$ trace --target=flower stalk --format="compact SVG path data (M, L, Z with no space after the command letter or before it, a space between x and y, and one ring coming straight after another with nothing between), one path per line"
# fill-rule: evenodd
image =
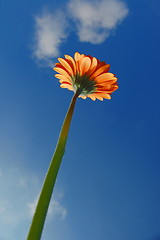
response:
M39 197L37 205L32 221L29 232L27 238L27 240L40 240L46 216L53 190L62 159L65 151L65 148L68 136L69 129L73 114L76 101L76 100L80 93L79 90L78 92L77 90L72 99L67 113L64 120L59 137L55 151L51 160L51 162L42 187Z

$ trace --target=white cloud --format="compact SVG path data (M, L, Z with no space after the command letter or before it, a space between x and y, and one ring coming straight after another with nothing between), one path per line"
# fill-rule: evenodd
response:
M68 5L69 12L72 19L76 21L77 33L80 41L83 42L89 42L93 44L98 44L104 42L106 39L110 34L111 30L115 29L120 22L126 17L129 11L125 3L119 0L97 0L93 1L79 0L70 0L69 4Z
M19 186L23 188L27 187L27 182L26 178L22 177L20 177L19 182L18 181Z
M28 173L24 172L24 170L20 168L12 167L8 167L8 166L3 169L3 175L1 176L0 187L1 191L0 204L0 223L5 225L5 224L9 223L11 226L15 226L19 224L19 222L27 216L25 206L24 202L25 203L34 193L34 192L38 190L39 184L36 184L34 180L35 177ZM30 186L32 186L32 189L30 189Z
M53 66L53 60L50 58L54 58L60 55L60 47L62 43L68 36L68 31L71 27L71 22L75 23L76 29L75 29L81 42L89 42L93 44L99 44L105 41L109 36L112 30L116 28L122 21L127 15L129 11L125 3L121 0L95 0L91 1L83 0L70 0L66 5L65 11L61 9L55 12L43 11L43 13L35 17L35 36L33 50L33 54L36 59L41 63L49 66Z
M65 219L66 215L67 215L67 211L66 208L65 208L61 205L60 200L54 199L50 202L50 204L48 210L48 216L53 217L58 217L60 219ZM37 203L38 197L34 200L34 201L27 204L29 210L29 214L32 216L33 216Z
M36 204L36 201L32 201L38 194L41 187L41 184L38 177L28 169L22 167L15 164L11 167L11 163L5 166L1 167L1 173L3 173L0 178L1 179L0 184L1 193L0 196L0 224L1 228L0 235L0 240L3 239L9 240L12 239L17 239L17 233L18 235L18 239L24 239L26 236ZM47 218L47 222L55 221L65 219L67 212L66 208L62 206L61 201L63 197L63 192L58 192L58 193L54 191L55 198L51 201Z
M49 66L51 62L50 58L57 57L59 54L59 48L61 43L66 39L67 35L67 22L65 16L62 11L58 11L53 13L45 11L42 14L35 17L35 43L33 49L33 54L36 58L38 60L42 62L46 62Z
M0 187L1 191L0 198L0 224L1 228L0 235L0 239L4 239L8 240L17 238L17 233L19 239L24 239L26 232L28 229L28 223L30 220L28 213L28 208L27 210L26 204L31 198L35 197L35 192L38 192L39 187L39 183L35 181L35 176L31 173L19 166L14 163L13 167L10 161L10 164L4 164L1 168Z
M64 208L58 200L53 200L50 205L48 214L51 215L55 216L53 217L59 216L60 219L65 219L66 215L67 215L67 211L66 208Z
M5 207L4 206L0 206L0 214L4 212L5 211Z

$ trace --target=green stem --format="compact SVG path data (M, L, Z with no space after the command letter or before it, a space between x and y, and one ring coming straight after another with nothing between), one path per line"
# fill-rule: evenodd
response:
M64 120L57 144L56 148L54 153L47 173L42 187L37 205L32 221L28 235L27 240L40 240L45 220L50 201L58 172L65 150L68 134L72 117L77 97L78 97L79 93L78 90L73 97L69 107L68 111Z

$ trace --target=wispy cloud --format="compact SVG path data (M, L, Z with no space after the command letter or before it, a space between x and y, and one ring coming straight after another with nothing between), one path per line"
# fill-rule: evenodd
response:
M26 211L25 205L26 201L32 197L33 194L34 196L34 191L38 191L39 184L37 179L32 174L26 173L22 169L14 167L5 167L1 172L0 187L1 191L0 204L0 222L1 224L5 224L10 223L10 226L19 224L19 221L26 218L25 216L27 216ZM31 184L32 185L32 189L30 189Z
M97 0L93 1L79 0L71 0L68 5L69 10L70 14L75 21L76 22L77 32L79 39L82 42L89 42L93 44L98 44L104 42L106 39L110 34L111 30L115 29L119 23L121 23L123 19L127 16L129 10L128 9L125 3L119 0Z
M60 203L60 200L55 199L51 201L49 207L48 212L48 216L53 217L58 217L60 219L65 219L66 215L67 215L67 211L65 207L61 205L63 204ZM32 202L28 203L29 214L32 216L33 216L36 206L38 198L38 197Z
M53 215L53 217L57 217L57 216L62 220L66 218L67 212L66 208L63 206L62 205L60 202L60 201L54 199L51 203L50 206L48 214L51 215Z
M23 239L27 233L30 222L36 205L36 201L34 201L39 192L41 185L38 177L35 176L31 171L19 166L15 165L16 166L3 166L1 170L0 181L0 187L1 191L0 200L0 224L1 228L0 235L0 239L17 239L17 233L19 239ZM67 212L66 208L62 206L61 202L64 195L56 193L55 198L51 202L48 214L48 221L55 220L61 220L65 219Z
M58 56L59 54L59 47L62 42L66 39L67 35L67 27L68 25L65 16L62 11L53 12L44 11L42 14L35 17L35 42L33 48L33 54L36 58L38 60L45 63L50 64L50 59Z
M88 42L94 44L99 44L103 42L108 38L112 31L114 29L122 22L127 15L129 11L126 4L121 0L69 0L65 7L65 11L61 9L54 11L49 11L45 10L42 14L37 15L35 18L35 43L33 49L33 54L38 61L46 64L51 66L53 61L51 58L54 58L60 55L60 46L68 36L68 33L74 24L75 28L75 31L79 37L79 41L84 42Z

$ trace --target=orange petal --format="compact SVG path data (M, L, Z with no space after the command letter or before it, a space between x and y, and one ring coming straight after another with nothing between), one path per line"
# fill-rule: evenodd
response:
M94 57L93 56L90 68L88 72L88 75L90 75L96 70L97 66L98 63L96 58Z
M93 96L101 101L103 101L103 97L102 97L98 94L97 93L93 93L92 96Z
M81 56L77 51L74 55L75 62L76 66L76 71L79 72L80 71L79 68L79 60Z
M73 71L70 65L66 60L62 58L58 58L59 61L64 67L68 72L70 75L73 75Z
M55 69L53 70L61 74L62 75L63 75L68 78L70 78L70 76L67 71L66 72L63 68L57 67L56 67L52 69Z
M104 98L111 99L110 93L105 93L107 92L103 93L105 92L97 92L95 93L99 95L99 96Z
M96 100L96 97L91 94L90 94L86 96L90 98L94 101Z
M55 74L55 77L62 80L69 80L67 81L71 82L70 78L68 78L64 76L59 74Z
M74 55L74 58L77 62L79 60L80 56L80 55L77 51Z
M96 86L97 90L96 92L102 92L111 93L117 89L118 89L118 85L112 85L108 84L104 86Z
M103 101L103 97L97 96L96 97L98 100Z
M60 83L64 83L64 82L72 85L72 83L70 82L71 81L65 78L64 79L60 79L59 81Z
M66 88L72 91L73 91L73 89L72 85L70 85L66 83L63 84L63 83L59 86L62 88Z
M71 83L67 80L59 80L59 82L65 84L70 84L68 85L72 84L71 85L73 84Z
M108 84L112 84L110 85L115 84L116 84L117 80L117 78L109 80L106 80L97 82L96 86L97 85L98 86L102 86Z
M115 81L114 79L112 83L112 81L107 81L99 83L96 83L96 88L104 88L109 86L113 86L114 84L117 85L114 81Z
M71 66L72 64L72 68L75 76L76 73L76 66L75 61L71 56L67 55L65 55L65 58L70 61Z
M114 78L114 74L110 73L105 73L101 74L96 77L95 78L94 80L98 82L102 82L108 80L108 81Z
M91 59L88 57L84 57L81 62L80 67L80 74L83 75L88 71L91 65Z
M102 97L107 99L111 99L111 98L110 94L106 94L108 93L100 95Z
M84 54L79 55L81 54L79 54L75 63L76 63L76 69L79 74L80 70L80 66L82 61L85 56ZM77 54L78 54L78 53L77 52Z
M86 99L88 97L80 95L79 98Z
M98 63L97 69L107 64L106 63L105 61L101 61L97 59Z
M108 64L106 64L96 70L91 76L91 78L94 78L103 73L109 70L110 65Z

